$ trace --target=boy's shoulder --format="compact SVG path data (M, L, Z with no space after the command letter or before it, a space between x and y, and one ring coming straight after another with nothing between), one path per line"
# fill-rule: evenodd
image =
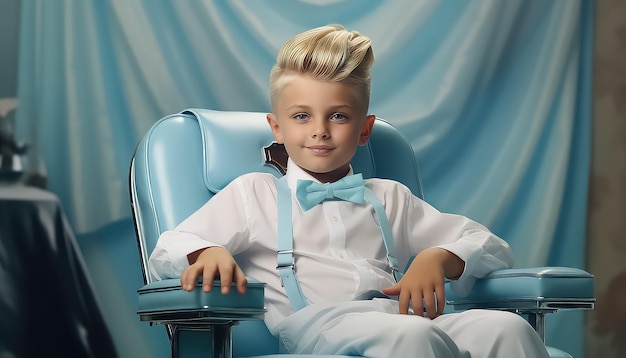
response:
M377 178L369 178L365 180L365 185L373 191L378 195L387 198L392 196L395 197L405 197L406 199L410 198L414 196L411 191L407 186L400 182L393 180L389 179Z
M269 173L257 172L243 174L233 180L225 187L223 191L230 193L236 192L246 201L252 198L262 201L270 200L275 198L276 185L275 182L275 176Z
M275 176L269 173L259 172L253 172L244 174L236 178L233 182L250 183L267 183L274 182Z
M368 178L366 179L365 180L365 185L373 189L373 188L377 188L379 187L384 189L399 188L404 188L408 189L404 184L395 180L390 179L378 178Z

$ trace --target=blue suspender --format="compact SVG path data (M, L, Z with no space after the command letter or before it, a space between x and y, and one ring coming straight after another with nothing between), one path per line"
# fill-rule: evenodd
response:
M399 282L403 275L398 268L398 262L394 243L388 219L385 212L382 204L371 189L365 187L365 201L369 203L374 208L378 221L379 226L381 230L382 237L387 253L387 258L395 283Z
M297 311L306 306L307 303L296 276L295 269L295 264L293 254L293 238L292 221L291 198L291 193L285 176L280 179L275 180L277 189L278 221L277 267L281 278L281 283L285 289L293 310Z
M306 299L303 294L295 272L295 264L293 254L293 235L292 224L291 193L286 180L286 176L275 180L277 189L278 221L277 267L280 275L282 284L286 292L291 305L294 311L301 309L307 305ZM396 283L402 278L402 274L398 268L398 261L395 255L395 247L389 223L383 206L372 190L366 187L365 190L365 199L374 209L382 235L383 240L387 253L387 259L391 269L394 280Z

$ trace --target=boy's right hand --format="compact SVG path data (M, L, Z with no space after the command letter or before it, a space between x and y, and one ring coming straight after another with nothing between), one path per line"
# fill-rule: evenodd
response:
M215 278L220 278L222 295L230 292L231 283L235 282L237 291L241 294L246 293L247 282L247 278L232 256L229 251L221 247L209 247L195 252L188 255L190 266L184 270L181 276L181 286L184 291L192 291L199 276L203 275L202 284L202 288L203 292L210 292Z

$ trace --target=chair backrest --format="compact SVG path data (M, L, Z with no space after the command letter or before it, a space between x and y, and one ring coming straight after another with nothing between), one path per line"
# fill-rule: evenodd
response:
M234 178L248 172L268 172L280 177L280 171L265 162L262 149L274 141L264 113L249 112L217 111L202 109L189 109L177 114L166 116L154 124L141 140L132 159L130 179L131 200L145 283L151 282L147 268L147 260L162 232L173 228L200 207ZM413 150L401 133L385 120L377 119L370 139L366 145L359 148L352 162L355 173L363 173L365 178L376 177L392 179L405 183L416 195L422 197L422 191Z
M166 116L154 124L145 135L139 144L132 159L130 177L131 205L134 218L144 280L146 284L151 282L147 262L160 234L176 226L205 203L215 194L236 177L249 172L267 172L281 177L281 171L268 163L286 161L286 153L271 153L269 159L264 148L272 144L274 139L265 117L266 113L223 111L200 109L189 109L177 114ZM359 147L352 163L355 173L362 173L365 178L375 177L393 179L404 183L415 194L423 198L416 162L412 148L398 130L382 119L377 118L371 138L365 146ZM278 340L272 336L261 321L246 321L237 326L233 333L233 342L246 341L244 345L233 344L236 356L278 353Z

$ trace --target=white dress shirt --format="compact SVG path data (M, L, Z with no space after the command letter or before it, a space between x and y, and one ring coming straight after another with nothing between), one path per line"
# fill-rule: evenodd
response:
M279 322L293 312L277 272L277 194L273 175L263 173L251 173L237 178L173 230L162 234L149 260L150 275L155 279L176 278L188 267L187 254L208 246L221 246L229 250L246 275L267 283L265 294L267 311L264 321L273 334ZM316 180L289 160L287 179L292 195L292 209L295 267L304 294L309 303L324 303L349 301L362 292L390 287L394 284L386 258L386 251L372 206L342 201L326 201L305 212L301 210L294 193L298 179ZM461 294L470 290L475 280L495 270L512 266L512 253L507 243L490 232L483 226L463 216L441 213L424 201L413 195L408 188L398 182L382 179L367 179L364 184L373 191L384 205L393 236L401 271L410 259L424 249L435 246L448 250L465 261L465 269L459 279L452 282L452 289Z

